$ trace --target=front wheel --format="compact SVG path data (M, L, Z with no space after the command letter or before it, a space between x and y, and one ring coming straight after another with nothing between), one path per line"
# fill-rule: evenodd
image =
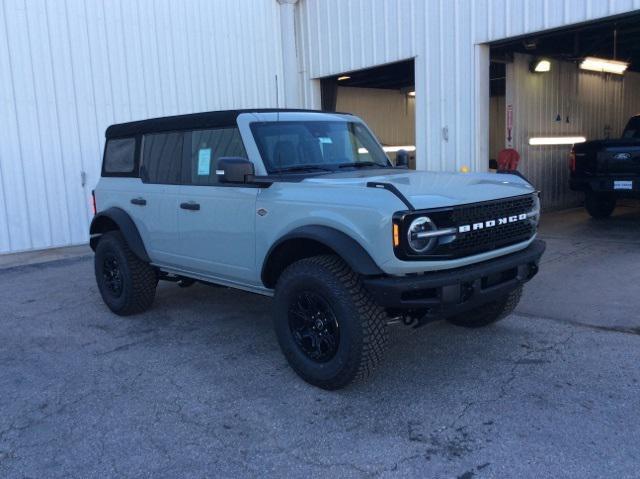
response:
M359 276L354 272L337 256L323 255L300 260L288 267L279 279L276 287L274 303L274 325L279 344L291 367L306 381L321 388L331 390L342 388L353 380L367 377L381 359L387 340L386 313L372 299L362 285Z
M613 212L616 206L616 198L613 194L605 193L601 193L587 192L585 198L585 206L589 214L594 218L605 218L610 216Z
M471 311L463 313L447 318L447 321L457 326L472 328L477 328L487 326L500 320L512 313L519 303L523 289L521 285L520 287L498 300L481 306Z

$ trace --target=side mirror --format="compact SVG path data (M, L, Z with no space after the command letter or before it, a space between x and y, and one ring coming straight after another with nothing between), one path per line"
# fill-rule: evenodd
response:
M247 178L255 175L254 164L247 159L239 157L223 157L219 158L216 172L221 183L247 183Z
M409 162L409 154L406 150L402 149L401 149L397 151L396 155L396 159L395 166L397 167L401 167L408 168Z

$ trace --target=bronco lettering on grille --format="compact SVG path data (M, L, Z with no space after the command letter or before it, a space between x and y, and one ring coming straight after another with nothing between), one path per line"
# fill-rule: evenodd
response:
M462 233L484 229L506 224L513 223L527 219L528 215L524 213L522 214L499 218L482 222L475 223L467 225L462 225L458 227L458 232Z

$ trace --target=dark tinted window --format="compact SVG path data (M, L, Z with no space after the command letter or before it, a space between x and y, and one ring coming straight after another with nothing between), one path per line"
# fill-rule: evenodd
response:
M635 117L630 120L627 125L623 133L623 138L628 139L640 139L640 117Z
M143 154L141 163L140 174L142 180L149 183L172 184L179 184L182 159L183 145L183 138L184 134L180 132L168 133L145 135L143 142Z
M126 138L124 139L113 139L108 141L106 146L104 162L104 173L132 173L135 165L134 157L135 151L135 138Z
M237 128L219 128L221 129L203 130L198 130L191 132L191 145L188 178L187 183L197 185L210 185L218 182L216 171L218 159L222 157L241 157L246 158L247 156L240 134Z

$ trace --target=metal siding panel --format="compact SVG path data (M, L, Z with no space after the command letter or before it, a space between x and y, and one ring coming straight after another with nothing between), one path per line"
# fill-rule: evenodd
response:
M468 156L473 169L485 169L489 135L482 128L484 113L489 110L483 99L489 93L476 85L483 84L477 75L484 75L484 63L488 60L476 50L476 44L564 25L569 22L581 22L637 8L640 0L626 0L610 5L605 1L551 0L436 0L425 2L421 0L348 0L349 8L341 6L339 22L331 21L331 13L338 11L331 0L303 0L299 9L304 12L306 27L299 32L305 43L302 61L306 106L317 104L318 88L313 79L413 57L416 63L416 142L419 168L454 170L467 163ZM555 174L553 154L548 152L535 167L535 174ZM539 92L539 100L545 108L552 109L550 98ZM445 141L442 134L444 126L449 128L449 141ZM363 45L358 52L352 52L354 45ZM344 24L350 25L348 35L344 30ZM329 44L328 38L338 39ZM413 13L407 21L407 12ZM340 34L335 30L340 24Z
M2 170L4 207L2 221L8 225L7 232L9 251L14 250L22 245L31 246L31 236L28 229L29 225L28 210L25 206L27 198L25 193L23 168L19 142L15 141L0 141L0 170ZM0 128L4 134L4 138L19 138L19 126L17 114L17 98L15 94L15 88L12 52L16 47L10 43L9 29L8 25L13 22L13 13L16 8L15 2L2 2L0 10L0 25L3 29L0 33L0 79L3 86L0 90L2 111L0 118Z
M281 60L278 3L271 0L255 0L231 3L218 0L195 0L188 2L171 2L167 0L141 0L134 2L123 0L65 0L56 4L43 0L5 0L0 7L0 95L0 127L5 135L0 145L0 253L87 242L90 210L89 192L98 179L105 129L111 123L149 117L228 108L276 106L275 75L281 76ZM82 187L80 174L86 171L87 185Z

